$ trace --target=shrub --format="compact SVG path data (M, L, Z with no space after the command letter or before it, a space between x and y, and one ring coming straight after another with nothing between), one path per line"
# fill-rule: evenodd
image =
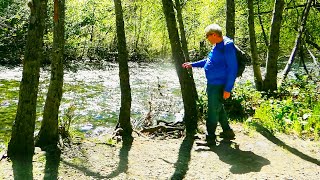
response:
M236 84L231 97L225 103L226 111L229 118L236 120L241 121L249 117L253 117L254 121L257 121L271 132L282 132L292 134L296 134L301 137L305 137L319 139L320 135L320 105L319 88L316 86L320 83L316 80L311 80L303 76L301 79L291 80L287 81L282 87L271 96L265 95L255 89L251 82L247 82L244 84ZM202 91L199 95L198 105L202 121L207 117L207 99L206 92Z
M320 121L319 115L320 111L319 98L319 93L317 89L317 82L310 80L306 77L300 78L302 79L290 80L280 88L275 95L274 98L264 101L256 111L253 117L258 120L261 124L272 132L277 132L294 133L302 137L310 137L319 138Z

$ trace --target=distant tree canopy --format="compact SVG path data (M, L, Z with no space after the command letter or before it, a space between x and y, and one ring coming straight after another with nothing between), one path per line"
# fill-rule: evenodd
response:
M83 60L97 61L98 60L115 60L116 56L116 44L117 44L114 7L114 3L109 0L93 1L95 0L71 0L66 2L66 59L74 61ZM167 58L170 54L170 45L164 17L160 0L123 0L123 5L125 28L127 35L127 45L129 52L129 60L134 61L152 60L160 58ZM25 37L27 29L28 18L29 12L27 6L26 1L16 0L3 0L0 4L0 64L18 65L23 59L24 46L26 42ZM226 25L226 1L216 0L200 0L192 1L184 0L182 3L185 32L188 43L189 50L194 49L199 50L199 44L203 39L203 29L209 24L218 22L224 29ZM283 13L283 17L280 40L280 58L284 57L288 57L293 46L303 12L306 0L286 0L285 9ZM254 1L255 23L255 27L258 57L264 62L267 55L267 48L265 39L270 33L270 29L274 0ZM235 0L235 39L237 44L246 49L249 49L249 35L247 19L247 0ZM320 44L320 12L317 8L320 3L315 0L310 11L306 26L306 30L310 35L311 41ZM46 53L50 53L53 41L52 37L53 29L51 10L48 10L49 14L46 21L45 42L45 46ZM43 63L50 63L51 59L45 59ZM48 1L49 4L54 2Z

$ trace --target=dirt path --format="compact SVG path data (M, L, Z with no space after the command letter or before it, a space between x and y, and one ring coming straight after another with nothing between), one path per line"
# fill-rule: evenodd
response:
M54 171L55 168L47 168L45 153L37 149L33 164L33 179L43 179L43 177L51 177L58 176L58 179L160 179L246 179L298 179L315 180L320 178L320 141L306 141L286 135L277 135L276 137L271 135L261 127L257 126L256 130L251 130L244 128L242 124L232 124L237 136L237 138L234 143L220 143L216 147L212 148L197 145L196 140L183 138L179 139L165 139L165 140L136 137L132 143L129 142L122 146L122 142L114 146L106 145L107 136L103 136L96 138L87 139L78 145L74 145L72 149L67 148L61 155L58 173ZM13 179L13 174L11 163L6 160L2 160L0 164L0 179Z

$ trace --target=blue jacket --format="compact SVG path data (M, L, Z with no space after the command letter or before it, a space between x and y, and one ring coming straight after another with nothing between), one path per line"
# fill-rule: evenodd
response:
M224 36L222 42L216 44L209 53L207 58L196 62L192 63L192 67L202 67L204 68L207 81L208 84L215 85L225 85L224 90L230 93L233 87L236 77L237 77L238 65L236 57L236 50L233 42L229 37Z

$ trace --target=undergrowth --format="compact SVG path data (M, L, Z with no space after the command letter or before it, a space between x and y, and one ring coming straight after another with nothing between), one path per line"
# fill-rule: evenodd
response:
M225 108L229 118L233 120L242 122L248 119L247 123L258 123L262 125L272 133L279 132L290 134L295 134L302 138L319 139L320 137L320 85L318 80L308 80L306 76L297 80L289 80L284 84L275 92L269 94L255 90L254 85L250 82L243 84L236 84L232 93L232 97L225 101ZM202 119L205 119L207 111L207 100L205 91L202 91L199 96L198 107L199 105L200 112Z

